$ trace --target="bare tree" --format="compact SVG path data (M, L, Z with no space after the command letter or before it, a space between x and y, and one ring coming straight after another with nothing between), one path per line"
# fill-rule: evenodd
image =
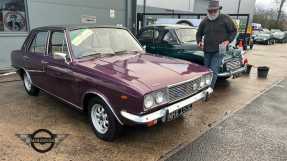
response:
M284 5L286 1L287 0L277 0L275 1L280 3L278 11L277 19L276 23L278 24L280 20L280 18L282 14L282 10Z

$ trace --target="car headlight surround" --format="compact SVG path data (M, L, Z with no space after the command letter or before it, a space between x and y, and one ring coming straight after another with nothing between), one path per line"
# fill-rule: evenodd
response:
M167 89L163 89L161 90L155 91L149 94L145 95L144 100L144 107L145 111L148 110L149 110L157 106L164 104L168 102L168 98Z
M201 89L211 85L213 75L212 74L212 73L208 74L207 74L201 77L200 87Z

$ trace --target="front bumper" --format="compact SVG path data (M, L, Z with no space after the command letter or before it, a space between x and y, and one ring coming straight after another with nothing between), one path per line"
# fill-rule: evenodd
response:
M169 113L173 112L180 109L192 104L195 102L202 100L206 98L212 93L213 93L213 89L211 88L209 88L197 94L186 99L182 101L169 106L152 113L140 116L129 113L125 111L122 111L120 112L123 117L133 122L141 124L149 123L150 122L164 117Z
M242 67L238 69L232 71L220 73L219 72L218 77L228 77L238 74L242 73L246 71L246 66Z

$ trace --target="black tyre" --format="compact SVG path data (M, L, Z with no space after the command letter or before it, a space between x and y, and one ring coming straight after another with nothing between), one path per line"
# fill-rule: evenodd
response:
M223 81L228 79L232 76L228 76L224 77L218 77L218 80Z
M23 81L24 87L26 91L28 94L28 95L33 96L38 96L39 94L39 92L40 90L32 84L31 78L29 74L30 73L24 72L23 75Z
M92 98L89 102L88 105L88 109L89 121L91 126L97 137L103 140L108 141L112 141L116 138L118 137L122 130L122 127L118 122L114 115L105 102L100 99L96 98Z

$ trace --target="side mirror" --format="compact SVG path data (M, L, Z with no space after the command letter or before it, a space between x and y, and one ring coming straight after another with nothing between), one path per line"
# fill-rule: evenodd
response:
M53 58L56 60L64 60L68 65L67 54L65 53L64 53L57 52L53 53Z

